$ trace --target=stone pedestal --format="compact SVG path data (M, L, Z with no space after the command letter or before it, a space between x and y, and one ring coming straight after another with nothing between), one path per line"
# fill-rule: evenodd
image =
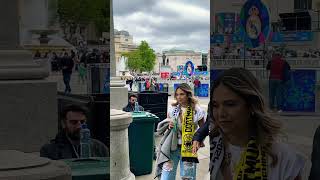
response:
M21 152L12 150L4 150L0 152L0 180L15 180L19 179L28 180L37 180L41 179L52 180L72 180L71 170L64 162L60 161L53 161L46 158L42 158L35 155Z
M49 64L48 62L36 63L32 60L32 53L28 51L20 49L18 50L0 50L0 80L20 80L29 79L27 80L34 79L43 79L49 76Z
M110 136L111 140L110 145L111 150L110 151L111 155L110 168L111 180L135 180L135 176L130 172L129 149L128 134L128 128L130 124L132 121L132 117L130 113L127 113L119 110L111 109L110 112L110 130L111 128Z
M110 83L110 108L113 109L121 109L125 106L127 105L128 101L128 89L129 88L125 87L125 82L123 81L118 77L112 77Z
M13 149L25 152L38 152L41 146L49 142L50 139L54 138L58 128L57 107L57 90L56 82L52 82L44 80L16 80L14 81L10 80L8 81L0 81L0 112L1 116L0 137L0 149Z
M48 63L34 63L31 52L24 50L20 45L21 12L19 11L22 0L3 0L2 3L6 6L0 6L0 23L4 28L0 29L0 110L1 117L0 136L0 149L13 149L25 152L38 152L43 144L48 143L50 139L54 138L58 128L57 107L57 84L44 79L49 76L49 68Z

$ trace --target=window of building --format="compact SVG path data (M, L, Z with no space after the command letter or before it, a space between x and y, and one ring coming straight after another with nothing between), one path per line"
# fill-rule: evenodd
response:
M205 65L207 64L208 59L208 55L206 54L202 54L202 64Z
M167 67L169 64L169 58L167 58Z

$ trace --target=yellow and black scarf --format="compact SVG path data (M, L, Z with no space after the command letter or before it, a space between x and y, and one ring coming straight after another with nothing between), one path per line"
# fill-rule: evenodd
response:
M240 161L238 163L235 169L235 171L233 179L236 180L267 180L267 157L265 151L262 150L261 146L258 146L255 138L251 136L248 143L247 148L241 155Z
M182 127L182 138L181 153L182 161L194 162L198 163L199 162L197 156L197 154L193 154L192 152L193 142L192 140L196 130L196 125L193 120L193 111L191 106L189 105L187 108L187 109L183 116Z

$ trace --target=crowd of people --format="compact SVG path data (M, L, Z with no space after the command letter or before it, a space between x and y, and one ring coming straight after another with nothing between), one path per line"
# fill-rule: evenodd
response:
M128 90L131 91L133 90L133 84L135 84L139 85L139 83L143 83L144 85L144 89L147 91L159 91L160 89L160 83L157 82L157 78L155 77L147 77L135 76L133 77L127 78L123 78L121 79L126 80L126 84L128 85Z
M82 66L86 67L88 65L86 64L99 63L109 63L110 61L109 52L107 51L101 51L97 49L93 49L84 51L72 50L68 51L68 50L63 49L59 52L51 51L49 51L42 53L38 50L35 51L33 58L36 59L47 59L50 61L51 65L51 70L54 71L61 71L63 68L62 64L65 59L72 59L74 62L75 66L75 70L78 71L79 67Z
M281 48L284 57L289 58L294 58L298 57L307 58L319 58L320 56L320 52L318 49L298 50L289 49L284 47L278 47L276 48L272 47L268 47L264 50L265 49L253 49L246 47L244 50L243 45L235 46L235 45L228 47L222 47L219 43L212 48L211 52L213 59L244 59L242 58L251 59L264 59L262 58L270 59L270 57L273 53L274 52L279 51Z
M34 60L40 59L44 59L48 60L51 66L51 72L62 72L63 77L63 81L65 85L65 93L71 93L71 89L70 85L71 77L73 71L77 71L79 76L79 83L85 83L87 76L87 66L91 64L104 63L110 63L109 57L109 53L106 51L101 51L97 49L88 50L84 51L72 50L68 51L64 49L58 53L54 51L50 51L42 53L38 50L33 55Z

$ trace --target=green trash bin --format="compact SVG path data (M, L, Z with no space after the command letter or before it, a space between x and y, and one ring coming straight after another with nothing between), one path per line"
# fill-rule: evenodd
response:
M131 172L137 176L148 174L152 173L153 158L154 148L154 128L155 122L158 122L159 118L153 114L148 112L132 112L133 121L128 128L129 142L130 168Z
M84 159L63 159L64 162L71 168L72 174L72 180L110 180L110 165L109 167L110 159L107 157L94 157L96 158Z

